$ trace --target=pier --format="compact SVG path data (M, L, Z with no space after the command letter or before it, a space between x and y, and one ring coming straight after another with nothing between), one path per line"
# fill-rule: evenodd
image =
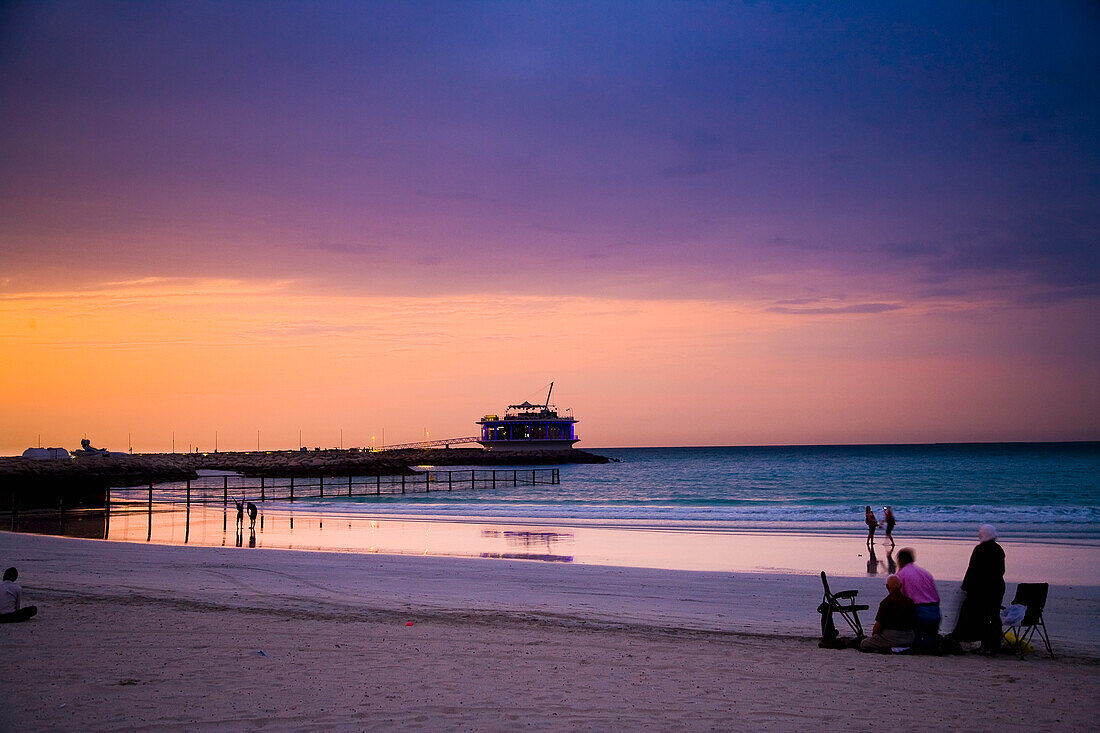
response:
M193 504L196 511L212 510L221 514L223 530L227 529L229 514L235 511L234 502L269 503L348 498L364 499L439 492L502 489L507 487L560 484L559 468L509 469L431 470L400 475L289 477L253 477L234 474L203 476L191 479L149 483L145 486L112 487L105 490L106 502L98 508L69 508L63 502L51 507L40 506L21 510L13 505L11 511L1 513L0 527L15 532L39 533L101 539L108 539L111 518L147 514L146 541L153 538L153 515L183 510L183 542L188 542Z
M204 476L191 480L151 483L145 487L115 487L108 490L108 503L168 502L191 504L219 503L228 506L230 499L265 502L333 498L363 498L444 491L469 490L485 490L524 485L560 485L559 468L520 469L430 470L411 474L362 476L351 475L288 478L254 477L236 475Z

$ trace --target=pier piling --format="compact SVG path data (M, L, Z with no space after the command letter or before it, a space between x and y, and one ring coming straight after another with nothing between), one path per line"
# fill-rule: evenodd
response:
M381 474L375 475L372 492L370 476L338 476L328 482L328 494L324 478L320 476L315 484L311 476L303 482L301 477L280 478L235 476L233 489L241 492L242 499L258 496L261 501L295 501L300 499L333 498L344 495L344 482L346 478L346 497L356 497L426 493L445 490L450 491L465 489L476 490L503 488L508 485L508 470L512 472L510 486L560 483L558 469L470 469L467 477L463 471L423 471L423 478L413 474L392 474L383 483ZM189 514L193 504L212 505L220 499L223 507L223 531L227 523L229 496L229 476L193 478L176 482L150 483L131 488L115 487L107 489L107 500L113 505L135 505L152 514L155 503L183 504ZM14 518L20 509L17 497L12 495L11 509Z

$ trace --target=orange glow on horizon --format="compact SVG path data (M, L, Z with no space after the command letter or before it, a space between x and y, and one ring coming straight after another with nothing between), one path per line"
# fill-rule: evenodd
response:
M307 446L348 446L369 446L384 430L387 444L476 433L474 421L557 381L554 402L575 409L581 446L885 442L1096 438L1098 420L1086 407L1099 401L1100 389L1078 365L1007 352L995 335L1043 328L1046 316L989 309L957 317L973 304L865 314L790 315L750 302L479 295L444 297L360 297L303 291L288 281L168 280L151 278L80 291L10 294L0 297L0 333L5 353L0 372L0 453L11 455L37 443L74 449L86 433L95 445L124 451L130 434L135 452L157 452L191 447L222 450L255 450L259 429L264 450L296 448L299 429Z

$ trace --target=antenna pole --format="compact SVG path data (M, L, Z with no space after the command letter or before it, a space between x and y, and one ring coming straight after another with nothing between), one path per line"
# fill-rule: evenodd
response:
M547 396L546 407L548 408L550 404L550 397L553 389L554 383L555 382L551 382L549 388L548 394Z

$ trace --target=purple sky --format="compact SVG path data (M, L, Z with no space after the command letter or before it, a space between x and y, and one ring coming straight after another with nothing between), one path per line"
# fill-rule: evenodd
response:
M1076 392L1100 379L1100 2L951 2L546 3L11 2L0 5L0 298L75 291L144 278L293 282L295 292L353 297L566 296L627 301L707 301L722 313L766 316L775 358L981 356L974 374L1005 358L1019 385L1045 379L1045 390ZM1074 436L1096 436L1099 422L1068 393ZM824 323L818 329L783 340L783 321ZM697 336L732 350L731 325ZM288 328L329 330L321 311ZM851 348L849 324L862 324ZM11 322L27 322L28 305Z
M1007 284L1025 301L1096 296L1100 223L1100 7L1095 3L760 3L742 5L361 3L110 3L6 4L0 27L0 82L3 243L0 265L9 277L38 279L83 258L113 275L281 275L309 270L346 288L360 288L407 293L411 283L430 282L432 289L602 292L658 297L682 294L685 284L708 298L743 292L784 302L843 292L810 293L805 283L762 285L752 277L814 270L904 298L975 293Z

